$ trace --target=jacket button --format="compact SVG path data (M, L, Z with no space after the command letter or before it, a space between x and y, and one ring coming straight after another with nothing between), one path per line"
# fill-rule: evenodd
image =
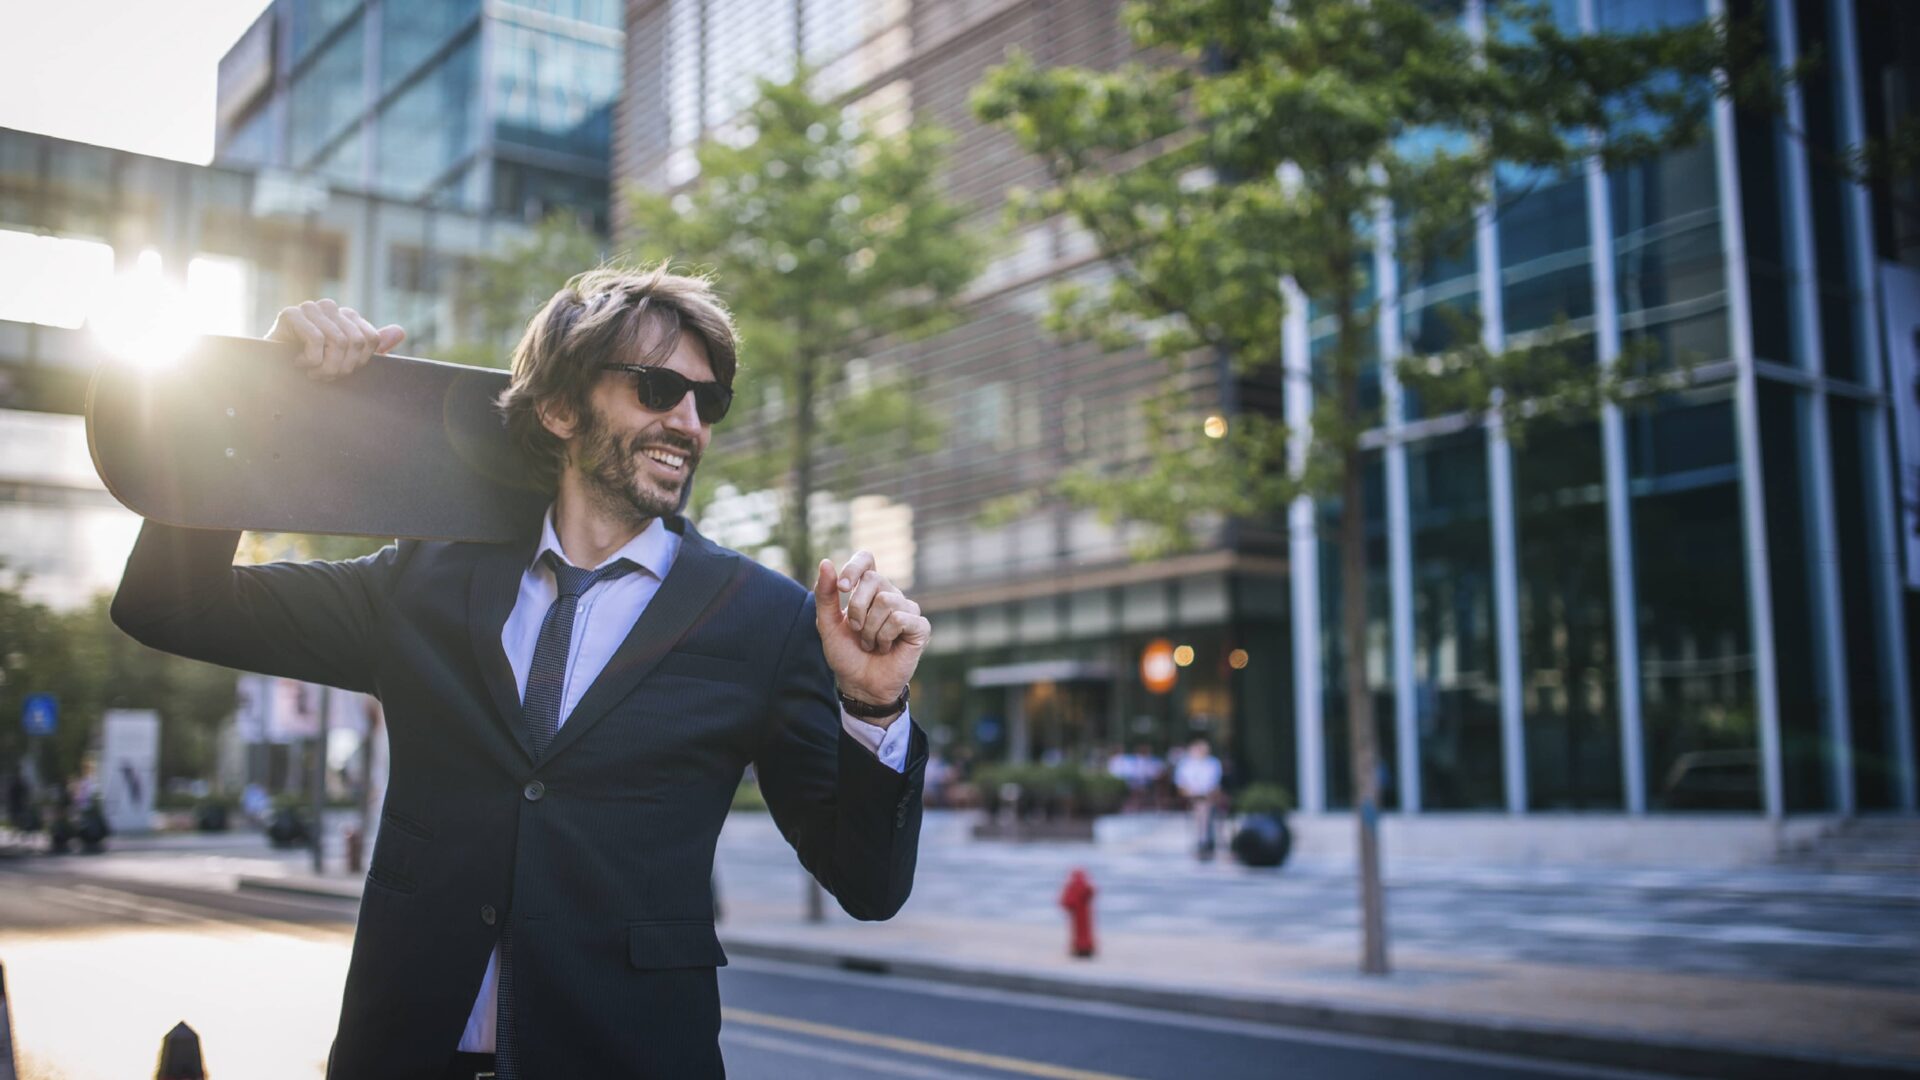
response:
M495 908L491 905L483 905L480 910L480 916L483 923L488 926L492 926L496 924L497 918L497 913Z
M529 801L538 801L543 797L546 789L544 783L538 780L528 781L523 790L523 795Z

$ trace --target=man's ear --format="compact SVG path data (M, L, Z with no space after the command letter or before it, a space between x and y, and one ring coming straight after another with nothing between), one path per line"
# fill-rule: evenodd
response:
M577 418L571 406L565 402L556 399L540 403L534 408L544 428L557 438L565 440L572 438L577 426Z

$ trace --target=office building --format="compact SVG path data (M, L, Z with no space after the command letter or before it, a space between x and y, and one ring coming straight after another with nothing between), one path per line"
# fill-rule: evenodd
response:
M618 92L622 35L618 0L435 0L276 0L222 58L219 75L215 164L279 168L387 199L531 221L559 209L575 213L605 231L610 113Z
M1371 593L1366 674L1375 695L1388 808L1405 814L1582 812L1634 816L1710 809L1757 816L1915 810L1913 587L1920 585L1910 485L1920 472L1913 380L1920 265L1912 188L1844 183L1832 165L1863 139L1886 134L1920 105L1920 13L1888 0L1772 0L1764 13L1777 57L1826 56L1772 119L1717 106L1704 142L1626 170L1500 179L1502 207L1458 261L1415 278L1383 252L1370 270L1384 300L1377 354L1443 347L1451 308L1477 314L1490 341L1516 344L1564 319L1589 334L1600 363L1644 346L1693 370L1691 389L1515 445L1484 422L1430 415L1387 374L1377 387L1387 408L1367 481ZM952 424L945 446L866 485L911 515L914 595L938 628L916 685L915 716L949 747L1021 760L1205 733L1225 746L1240 776L1287 783L1307 812L1350 806L1332 506L1297 505L1286 521L1222 523L1196 553L1145 562L1128 558L1129 529L1047 500L1005 522L982 518L989 504L1039 488L1075 462L1128 460L1144 445L1138 398L1165 370L1146 356L1059 344L1037 325L1052 282L1089 271L1090 247L1060 221L1026 227L975 285L964 324L930 340L893 346L864 361L907 366ZM1047 64L1111 66L1131 54L1114 2L629 0L626 87L614 136L616 181L667 189L694 179L693 145L726 127L757 75L784 78L800 56L861 114L901 124L910 113L955 131L947 180L984 226L999 222L1007 189L1045 183L1039 165L970 115L969 92L1015 46ZM1710 15L1707 3L1569 0L1554 7L1568 25L1607 30ZM1216 380L1221 401L1303 417L1310 403L1267 382ZM1300 304L1286 330L1289 362L1308 363L1333 326ZM1141 669L1175 648L1173 689L1156 694Z

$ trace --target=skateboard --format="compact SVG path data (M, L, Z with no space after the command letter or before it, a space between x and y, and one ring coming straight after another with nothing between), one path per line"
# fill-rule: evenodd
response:
M158 369L118 358L103 359L89 384L85 409L89 448L98 474L116 500L149 520L180 527L489 542L512 540L537 520L550 500L513 446L493 401L508 384L505 372L396 356L376 356L352 374L329 382L315 381L294 363L299 345L246 338L207 336L176 363Z

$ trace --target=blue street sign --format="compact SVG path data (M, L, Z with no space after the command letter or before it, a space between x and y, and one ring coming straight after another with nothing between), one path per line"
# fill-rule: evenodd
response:
M22 724L25 733L30 736L42 736L51 735L55 730L58 712L57 700L53 694L42 693L30 695L26 698L23 705Z

